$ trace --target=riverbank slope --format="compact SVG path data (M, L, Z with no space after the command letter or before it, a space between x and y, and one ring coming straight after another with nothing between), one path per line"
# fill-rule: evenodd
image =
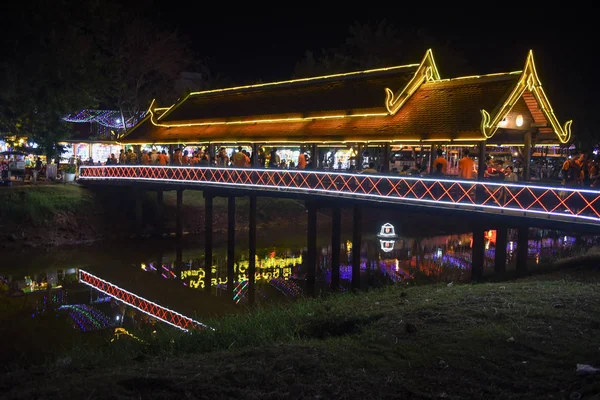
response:
M38 247L51 247L87 243L100 240L130 238L136 234L135 212L135 198L127 188L106 188L91 190L75 184L51 184L24 185L0 188L0 249L26 249ZM257 212L259 227L268 226L288 226L293 227L305 224L305 208L302 202L292 200L273 198L260 198L257 202ZM144 223L143 232L147 236L167 235L175 232L176 195L174 191L164 192L164 206L163 229L160 233L157 228L157 200L154 192L147 192L143 198ZM184 191L183 219L185 234L195 234L204 230L204 202L203 193L199 191ZM215 198L213 223L216 232L225 231L227 224L227 198ZM248 199L238 197L236 207L236 230L241 231L248 228Z
M327 298L301 301L294 304L211 321L216 330L191 334L165 334L144 344L131 339L107 344L102 352L80 349L40 369L10 370L0 378L0 390L8 398L114 398L118 399L221 398L416 398L472 399L511 398L544 399L593 398L600 390L598 375L577 375L577 363L600 367L600 324L596 317L600 311L600 276L597 268L580 268L503 283L412 286L396 286L364 293L333 295Z

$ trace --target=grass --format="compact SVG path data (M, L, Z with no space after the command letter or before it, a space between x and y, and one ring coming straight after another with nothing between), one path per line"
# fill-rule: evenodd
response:
M275 307L208 321L217 329L186 334L165 330L152 337L142 336L147 345L131 340L119 340L95 349L78 346L76 350L41 369L13 369L0 380L0 389L10 390L9 395L25 398L239 398L445 398L454 399L525 398L529 399L584 398L600 390L600 385L595 378L578 376L575 371L577 363L599 366L600 324L596 318L600 309L600 282L596 268L557 272L504 283L415 286L395 286L363 293L332 295L325 298L302 300L290 306Z
M38 185L34 186L27 186L7 188L0 188L0 220L3 224L16 223L20 224L25 223L41 224L46 220L50 220L55 214L77 212L83 212L92 208L93 204L93 195L88 191L75 185Z

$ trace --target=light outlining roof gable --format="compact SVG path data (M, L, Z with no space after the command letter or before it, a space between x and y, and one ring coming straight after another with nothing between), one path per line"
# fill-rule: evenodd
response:
M503 104L498 108L498 112L492 117L489 112L483 109L480 110L482 115L481 130L485 138L489 139L494 135L498 128L498 124L511 110L526 90L530 91L538 103L543 113L551 125L560 142L567 143L570 141L572 120L566 121L563 126L559 122L544 91L536 70L532 49L528 54L526 63L519 80Z
M432 50L428 49L425 55L413 77L405 87L399 90L398 94L395 94L390 88L386 88L386 99L385 104L390 115L395 115L398 111L406 102L410 97L423 83L437 81L441 79L433 55Z

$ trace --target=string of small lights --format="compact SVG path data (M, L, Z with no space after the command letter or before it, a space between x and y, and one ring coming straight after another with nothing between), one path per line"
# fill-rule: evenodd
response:
M90 123L95 122L103 126L116 129L120 129L123 128L123 119L120 111L116 110L101 110L85 109L75 113L69 114L62 118L65 122L82 123ZM136 124L145 114L143 111L140 115L135 115L125 118L125 127L130 128Z

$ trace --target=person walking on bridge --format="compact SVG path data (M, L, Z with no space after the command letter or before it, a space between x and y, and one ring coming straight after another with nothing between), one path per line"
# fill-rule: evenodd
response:
M447 174L447 165L448 165L447 161L443 156L443 151L440 147L437 150L437 155L438 157L434 160L432 164L434 170L430 172L432 176L440 176L438 172L438 164L442 165L441 166L440 168L441 176L442 176Z
M302 170L306 169L307 161L306 154L305 156L305 151L302 147L300 150L300 155L299 153L298 160L297 169L301 169Z
M250 164L250 159L242 150L242 146L238 146L238 150L235 154L234 157L234 166L239 168L243 168Z
M459 161L458 165L459 171L459 178L465 180L472 180L474 176L474 162L469 156L469 150L464 148L463 153L463 158Z

